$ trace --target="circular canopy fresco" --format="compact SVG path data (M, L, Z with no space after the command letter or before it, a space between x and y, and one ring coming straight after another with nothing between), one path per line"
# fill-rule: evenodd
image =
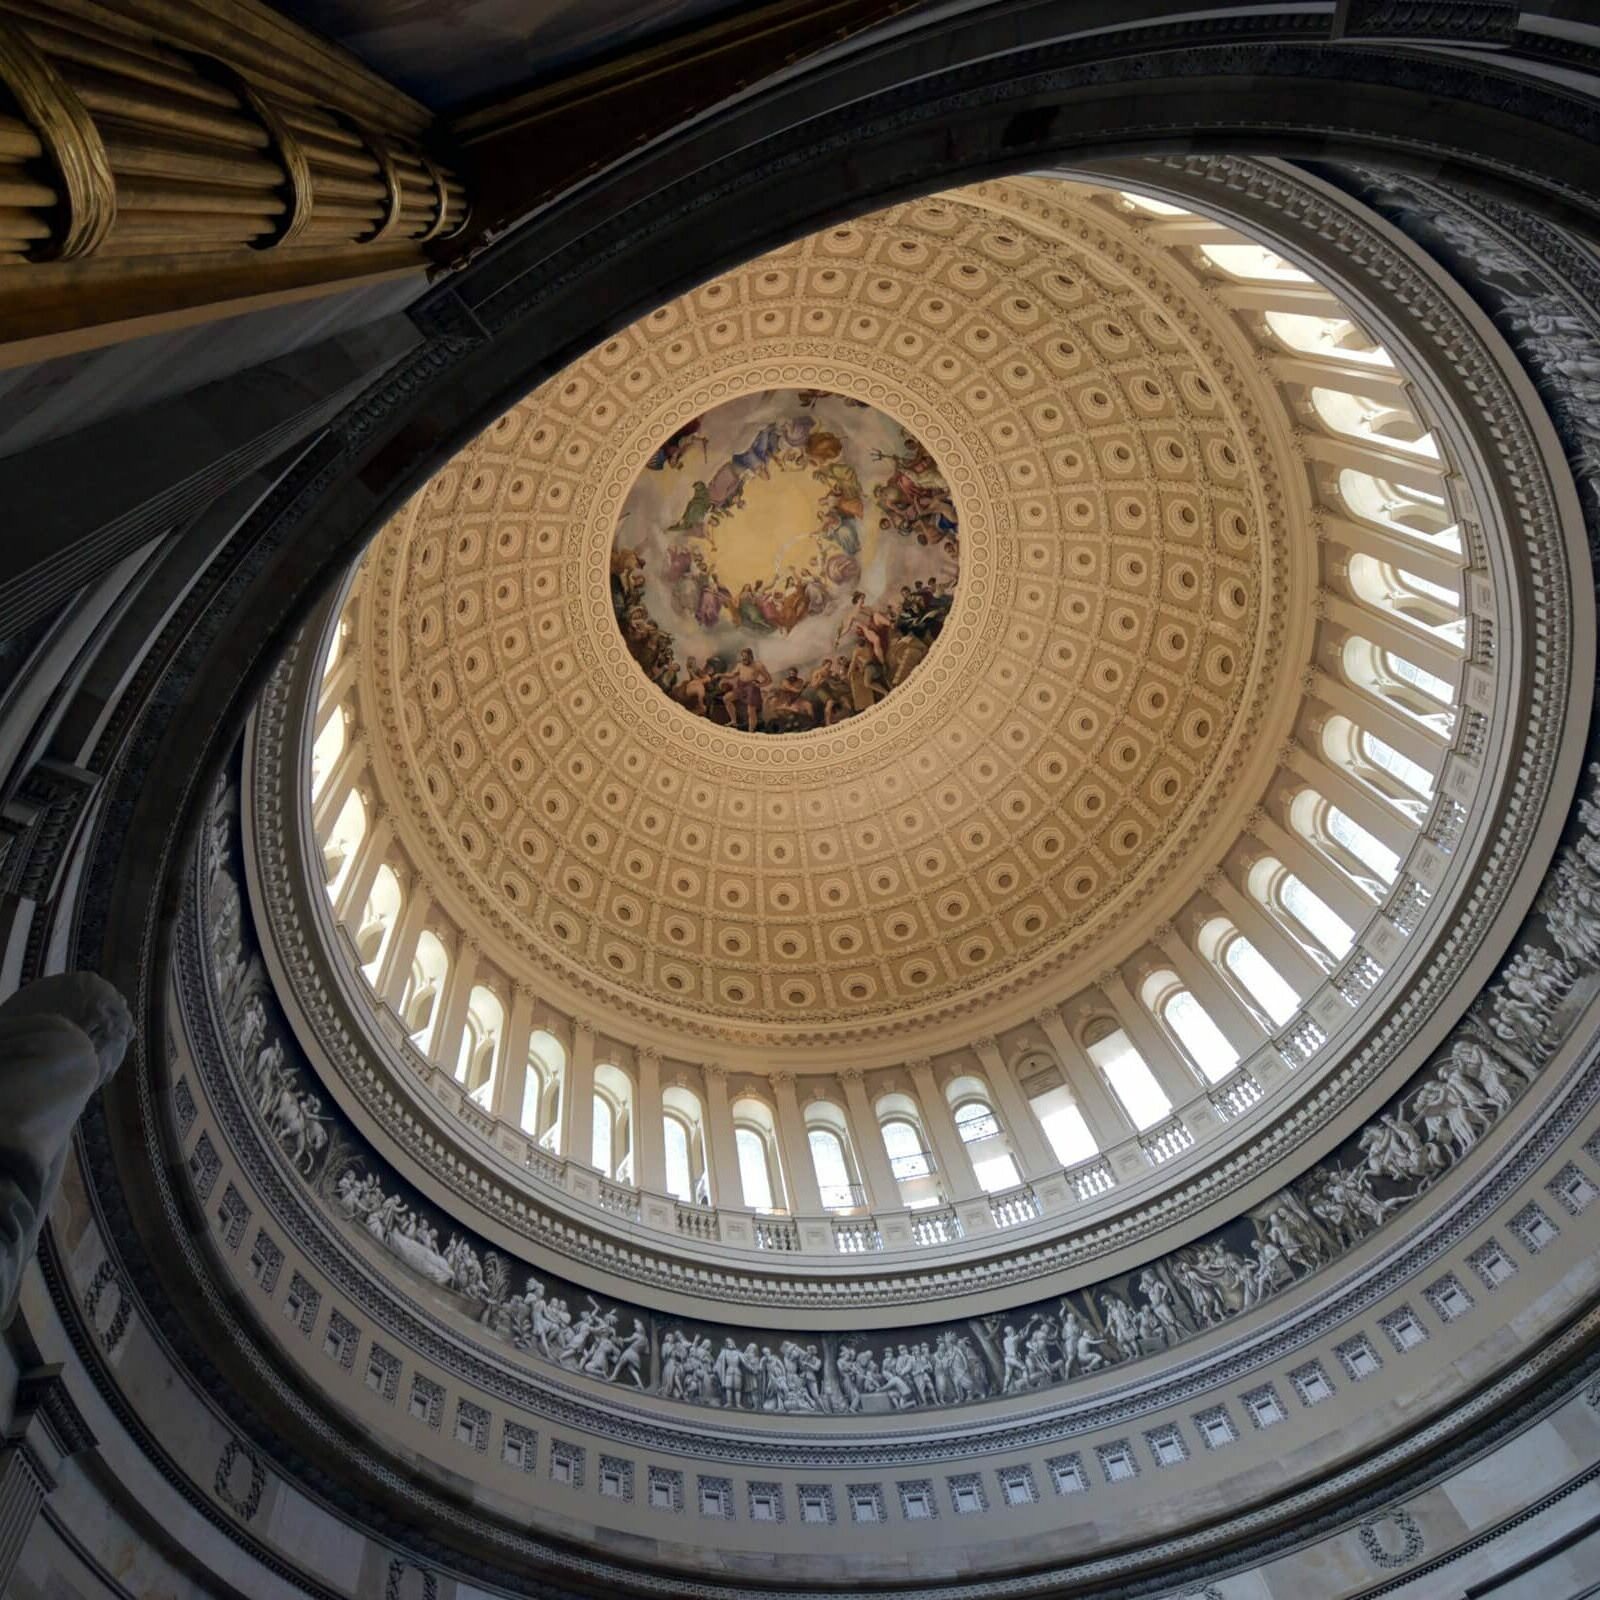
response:
M611 554L611 590L619 625L633 658L665 694L694 714L751 733L785 734L826 727L870 709L913 675L935 642L954 601L960 559L956 509L940 468L922 444L891 418L862 401L814 390L778 390L741 396L683 424L654 452L625 500Z

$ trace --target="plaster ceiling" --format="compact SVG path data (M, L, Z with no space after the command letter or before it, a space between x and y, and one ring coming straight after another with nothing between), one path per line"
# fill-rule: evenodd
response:
M1295 553L1253 370L1230 357L1225 321L1130 227L1071 185L1013 183L897 207L799 241L663 306L531 394L449 464L375 540L360 575L362 702L381 788L424 878L493 961L601 1013L775 1049L885 1033L1057 997L1180 906L1236 835L1250 755L1281 743L1297 697L1283 694L1284 613ZM808 388L862 400L924 443L949 484L960 525L960 587L937 647L890 699L834 727L770 737L711 724L649 683L622 642L610 593L610 553L630 491L673 431L738 397Z

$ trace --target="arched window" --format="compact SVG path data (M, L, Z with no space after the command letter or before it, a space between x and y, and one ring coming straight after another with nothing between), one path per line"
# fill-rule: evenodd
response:
M1300 1003L1298 995L1290 985L1246 937L1236 932L1226 939L1222 949L1222 966L1238 983L1250 999L1280 1028L1297 1013Z
M1342 359L1376 367L1390 368L1393 364L1387 353L1349 319L1320 317L1299 313L1271 311L1264 314L1269 331L1291 350L1306 354L1335 353Z
M745 1205L757 1210L769 1211L774 1209L774 1192L767 1140L762 1132L750 1126L740 1126L735 1128L735 1141L739 1167L740 1183Z
M449 959L442 943L430 930L424 930L420 935L402 1000L401 1017L411 1042L425 1055L430 1053L434 1026L449 968Z
M1136 1128L1141 1131L1161 1121L1172 1111L1171 1102L1123 1028L1116 1026L1106 1028L1102 1022L1099 1030L1091 1029L1086 1038L1085 1049L1090 1058L1101 1071Z
M900 1182L928 1177L933 1169L931 1158L925 1148L921 1131L911 1122L901 1117L890 1117L880 1125L893 1176Z
M1414 824L1423 821L1435 784L1430 771L1380 738L1361 729L1342 715L1334 714L1324 721L1321 739L1323 756L1331 763L1348 774Z
M598 1090L592 1096L592 1156L594 1166L609 1179L613 1174L615 1109L607 1096Z
M566 1053L559 1040L541 1028L530 1035L520 1123L523 1132L542 1142L547 1139L552 1150L559 1139L559 1124L556 1114L560 1086L565 1067Z
M504 1035L505 1015L503 1004L492 990L482 985L474 985L469 996L466 1021L455 1067L455 1076L467 1089L474 1102L485 1108L490 1105L498 1067L500 1046Z
M315 740L312 747L310 788L313 801L317 798L329 772L334 768L347 743L347 727L345 714L341 709L334 711Z
M1293 873L1284 870L1275 885L1278 906L1299 927L1294 930L1309 935L1310 941L1336 959L1342 959L1354 943L1354 932L1343 919Z
M1434 776L1424 767L1376 735L1360 729L1358 745L1360 751L1374 766L1397 780L1409 790L1420 796L1431 797L1434 789Z
M1437 461L1438 453L1435 442L1414 414L1402 406L1386 405L1368 396L1355 394L1343 389L1316 386L1310 390L1310 402L1318 417L1332 433L1356 439L1381 441L1387 446L1422 459Z
M1182 1052L1209 1082L1218 1082L1238 1064L1238 1054L1208 1013L1171 970L1161 970L1150 975L1141 986L1141 995L1146 1006L1172 1037Z
M1355 517L1442 551L1461 554L1460 529L1453 523L1443 496L1396 484L1355 469L1341 469L1336 480L1339 497Z
M1453 649L1460 650L1464 647L1466 625L1457 591L1359 551L1351 554L1348 571L1351 590L1362 603L1395 616L1411 626L1423 629Z
M823 1207L830 1210L851 1209L861 1204L852 1180L842 1137L831 1128L812 1126L808 1133L809 1146Z
M1233 277L1246 281L1310 283L1313 279L1274 252L1256 243L1241 242L1235 243L1202 245L1199 250L1205 259Z
M997 1136L1000 1131L998 1120L992 1109L985 1101L973 1098L955 1107L954 1120L963 1142L971 1143Z
M330 899L336 901L345 875L353 861L367 828L366 809L359 793L353 789L346 798L322 847L325 881Z
M600 1145L595 1143L594 1163L609 1177L624 1184L632 1181L634 1139L632 1122L633 1082L622 1069L612 1063L597 1063L594 1069L594 1083L597 1102L603 1101L608 1109L608 1138L605 1162L600 1161ZM595 1136L598 1142L598 1111Z
M1347 681L1437 734L1448 736L1454 722L1455 690L1449 682L1409 660L1354 634L1346 639L1341 657Z
M1029 1104L1058 1162L1065 1168L1090 1159L1098 1153L1098 1145L1069 1089L1063 1085L1057 1085L1030 1099Z
M690 1153L691 1143L689 1130L678 1116L664 1112L663 1123L666 1186L669 1193L684 1203L691 1203L694 1197L694 1185Z
M386 864L379 867L356 931L354 941L362 973L370 984L376 981L391 936L399 918L402 904L402 894L397 876L391 867Z
M1396 880L1400 857L1372 833L1313 789L1306 788L1297 793L1288 810L1293 828L1358 887L1376 899L1382 899L1382 892Z

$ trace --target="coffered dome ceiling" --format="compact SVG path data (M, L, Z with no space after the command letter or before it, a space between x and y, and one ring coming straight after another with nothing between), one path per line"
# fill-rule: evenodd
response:
M362 698L377 778L437 898L508 971L537 970L545 992L665 1028L773 1047L851 1040L990 1012L1017 1015L1096 971L1173 912L1220 858L1296 713L1312 540L1289 537L1305 517L1283 417L1237 330L1134 227L1071 187L1022 182L954 193L868 216L749 263L660 308L531 394L450 464L376 539L359 577ZM816 570L843 555L824 604L849 630L851 569L866 569L895 606L903 583L951 595L943 629L891 692L772 731L747 732L742 704L667 692L705 645L755 644L780 678L790 636L755 609L737 626L743 538L768 538L777 518L827 517L855 487L823 482L831 461L800 462L806 437L842 433L866 517L860 555L805 528ZM627 638L631 551L667 482L686 509L650 556L659 564L733 554L731 601L713 637L657 583L634 629L666 625L676 654L653 683ZM730 444L770 422L791 432L793 466L734 470ZM712 487L748 497L704 529ZM862 524L847 498L846 545Z

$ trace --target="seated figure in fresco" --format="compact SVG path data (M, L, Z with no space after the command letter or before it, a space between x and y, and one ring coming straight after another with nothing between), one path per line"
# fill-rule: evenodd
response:
M776 731L788 731L792 729L812 726L815 720L815 708L806 693L807 687L797 668L791 666L774 683L767 697L768 717Z

